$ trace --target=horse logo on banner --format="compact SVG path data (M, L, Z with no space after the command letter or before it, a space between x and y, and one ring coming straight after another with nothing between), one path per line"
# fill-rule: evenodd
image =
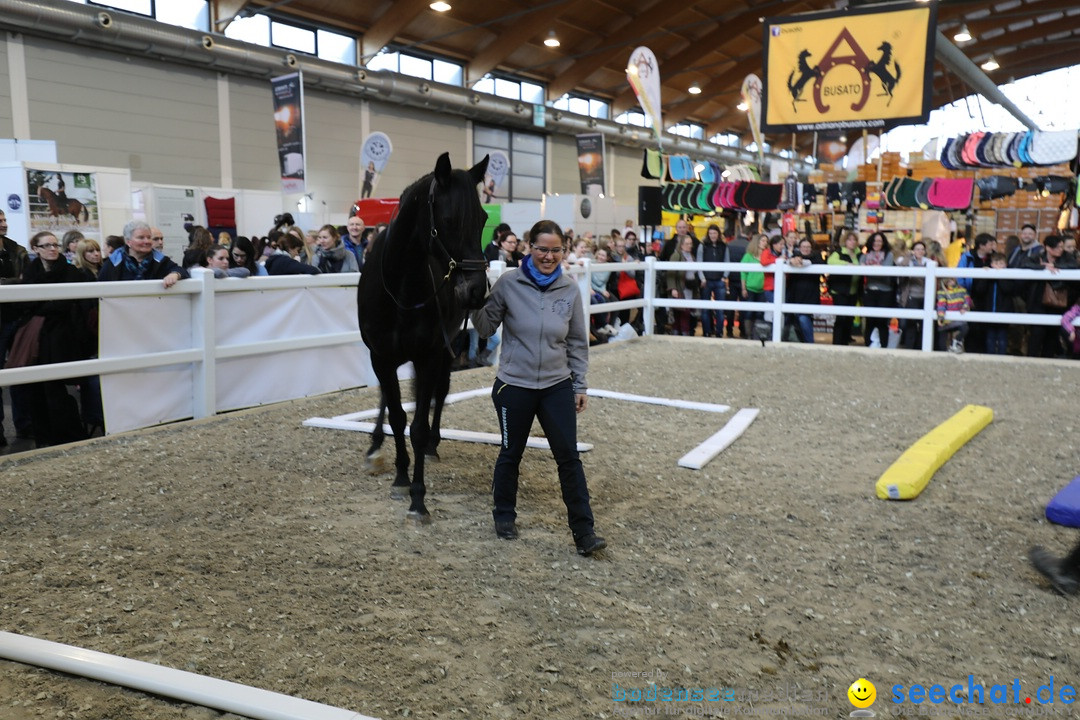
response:
M823 115L831 109L831 101L841 99L847 96L853 98L850 106L853 111L860 111L866 105L872 85L872 75L877 77L883 89L881 95L889 97L887 104L891 104L894 89L900 81L901 73L900 64L893 59L893 46L888 42L882 42L877 49L881 54L877 60L871 60L847 28L843 28L818 64L810 65L811 54L806 48L799 52L796 69L789 75L787 86L794 108L797 113L797 103L805 101L802 96L806 85L813 80L813 99L816 110ZM825 81L830 71L840 66L850 66L859 74L860 82L829 84Z

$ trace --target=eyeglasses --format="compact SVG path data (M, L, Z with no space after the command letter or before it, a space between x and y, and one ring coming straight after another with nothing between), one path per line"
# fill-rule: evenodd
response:
M39 249L59 249L60 245L55 243L47 243L45 244L38 244L37 247Z
M541 256L557 256L563 253L563 247L546 248L539 247L533 247L531 250Z

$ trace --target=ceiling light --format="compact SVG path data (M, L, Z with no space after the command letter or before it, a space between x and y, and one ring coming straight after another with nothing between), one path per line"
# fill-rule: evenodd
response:
M431 9L437 12L446 12L451 9L451 5L446 2L442 0L437 0L436 2L432 2L429 6Z
M953 37L954 40L958 42L965 42L970 41L972 37L968 28L964 23L960 29Z
M748 106L745 102L741 102L736 106L738 110L745 112L748 108Z
M992 55L989 59L980 66L985 71L989 72L990 71L997 70L1000 66L994 58Z
M693 83L688 89L688 92L693 95L699 95L702 91L700 87L697 83Z
M544 45L552 48L559 47L561 43L558 39L554 30L550 30L547 37L544 41Z

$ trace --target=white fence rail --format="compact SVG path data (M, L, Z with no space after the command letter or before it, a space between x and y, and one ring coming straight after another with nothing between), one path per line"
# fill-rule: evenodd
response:
M598 264L587 261L582 265L570 268L571 275L577 277L583 300L590 314L608 313L633 308L643 309L645 334L654 333L654 311L658 308L682 308L702 310L730 310L771 313L773 318L787 314L809 314L821 316L846 316L909 319L922 321L921 350L933 351L936 314L936 289L938 279L947 277L960 278L965 277L1022 281L1054 280L1080 283L1080 270L1067 270L1054 273L1044 270L972 268L838 265L822 264L798 268L779 262L768 267L755 263L729 263L662 262L648 256L643 262ZM898 277L922 278L925 286L924 304L920 310L895 307L845 306L788 303L783 300L787 277L795 274ZM673 270L734 273L759 272L775 275L774 299L770 302L753 302L674 299L657 295L657 274ZM590 305L592 274L598 270L605 272L644 272L643 298ZM1062 314L997 313L969 311L965 313L947 312L945 321L962 320L968 322L1047 326L1059 326ZM781 342L783 323L773 322L772 341Z

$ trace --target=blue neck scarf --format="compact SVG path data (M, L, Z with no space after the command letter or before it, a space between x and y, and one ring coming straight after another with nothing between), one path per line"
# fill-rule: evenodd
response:
M562 264L557 266L555 271L548 275L543 274L536 269L532 262L531 255L525 257L520 266L524 274L543 291L547 288L562 274Z

